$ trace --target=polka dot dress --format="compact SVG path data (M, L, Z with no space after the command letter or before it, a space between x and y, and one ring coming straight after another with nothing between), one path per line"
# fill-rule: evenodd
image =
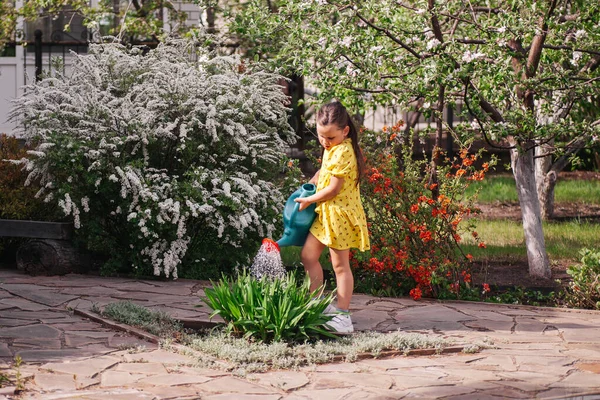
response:
M332 175L344 179L341 191L333 198L317 204L316 209L317 217L311 227L310 231L320 242L333 249L342 250L353 248L357 248L363 251L370 248L366 219L361 201L359 187L355 184L358 171L357 163L351 140L348 138L324 152L322 164L317 185L317 192L329 186Z

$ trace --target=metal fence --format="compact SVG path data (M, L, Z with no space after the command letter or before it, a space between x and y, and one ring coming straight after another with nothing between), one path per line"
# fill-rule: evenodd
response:
M31 53L34 57L35 73L36 80L40 80L45 70L49 72L57 65L61 65L63 74L67 65L68 55L72 52L79 54L87 53L88 49L88 44L87 37L82 40L71 36L67 33L63 31L55 31L51 36L49 41L46 41L41 30L34 31L34 41L26 42L24 49L24 67L26 71L31 65L27 62L31 63ZM56 63L56 58L59 58L60 63Z

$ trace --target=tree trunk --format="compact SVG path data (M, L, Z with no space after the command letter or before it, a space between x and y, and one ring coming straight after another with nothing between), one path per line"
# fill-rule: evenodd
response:
M71 245L70 241L63 240L43 239L35 239L27 242L20 246L17 251L16 258L17 268L31 275L62 275L80 271L82 266L82 258L76 248Z
M522 215L522 219L527 252L529 268L529 275L538 277L551 278L551 273L549 261L546 251L542 223L540 207L536 188L534 162L534 142L525 142L521 148L529 150L525 151L518 149L520 148L511 149L511 164L516 184Z
M552 168L552 157L551 152L553 147L551 142L545 144L541 144L536 147L535 172L535 177L540 206L541 216L543 220L547 220L553 217L554 211L554 191L557 180L557 174Z

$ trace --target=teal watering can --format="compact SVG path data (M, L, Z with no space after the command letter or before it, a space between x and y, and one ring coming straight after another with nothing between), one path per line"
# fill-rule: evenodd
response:
M316 216L315 210L316 204L312 204L304 210L299 211L300 204L294 201L297 198L307 197L316 193L316 185L309 183L304 184L288 198L283 212L284 232L282 237L276 243L280 246L303 246L305 242L312 224Z

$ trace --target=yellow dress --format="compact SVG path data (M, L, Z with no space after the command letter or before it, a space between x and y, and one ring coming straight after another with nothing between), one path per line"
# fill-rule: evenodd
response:
M358 167L351 139L347 138L339 144L324 151L323 158L317 185L317 192L325 188L330 184L331 176L345 179L340 192L332 199L317 203L316 210L317 216L309 231L321 242L332 249L343 250L356 247L362 251L370 249L370 245L365 214L361 201L359 188L356 184L356 179L358 172Z

